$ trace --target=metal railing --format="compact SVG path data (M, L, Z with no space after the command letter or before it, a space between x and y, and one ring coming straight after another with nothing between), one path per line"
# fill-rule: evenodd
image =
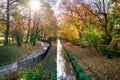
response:
M6 66L0 67L0 75L3 75L7 73L12 72L26 68L34 65L38 63L42 60L44 59L47 54L49 49L50 49L51 45L51 42L45 41L42 40L42 42L48 43L49 44L45 50L43 46L42 52L39 51L39 49L32 53L35 54L37 55L35 55L31 57L26 58L18 61L18 62L11 64L10 64ZM37 52L38 54L36 54Z

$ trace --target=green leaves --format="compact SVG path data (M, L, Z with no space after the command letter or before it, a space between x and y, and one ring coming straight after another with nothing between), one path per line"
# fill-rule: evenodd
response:
M32 30L30 34L30 40L31 44L35 46L36 42L36 39L40 38L39 37L39 32L41 31L37 30Z
M20 46L21 46L23 41L24 35L24 30L19 27L18 27L14 30L14 34L13 34L17 42L17 45Z
M109 58L112 58L116 56L120 56L120 52L113 50L111 50L106 47L101 47L100 49L101 53L105 55Z
M26 69L19 72L18 75L18 80L36 80L40 78L40 75L42 75L44 70L45 66L46 63L42 64L32 67Z
M97 31L97 29L95 28L90 27L90 28L85 29L82 33L82 38L84 39L83 42L83 44L86 40L88 44L90 46L98 47L97 46L101 43L102 39L102 32L101 31Z

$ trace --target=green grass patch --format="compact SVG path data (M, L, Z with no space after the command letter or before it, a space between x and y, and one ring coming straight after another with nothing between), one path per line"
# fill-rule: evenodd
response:
M0 44L0 46L3 46L5 44Z
M46 63L42 63L44 64L40 64L33 67L28 68L18 72L17 77L18 75L18 80L36 80L40 79L40 78L44 71Z
M4 37L0 37L0 40L5 40L5 38Z
M0 41L2 40L6 40L5 39L4 37L0 37ZM12 40L11 36L9 39L10 40Z
M23 70L18 72L17 75L18 78L16 79L18 80L56 80L56 62L55 61L49 66L52 66L52 69L50 73L46 75L45 75L44 79L43 78L43 74L45 74L48 72L45 72L45 69L47 66L49 58L46 59L48 60L43 61L39 64L29 68L27 68Z
M11 45L6 45L8 46L3 45L1 46L0 47L0 66L3 66L9 64L13 62L19 57L21 52L22 52L23 49L20 47L15 46Z
M48 74L44 80L58 80L56 79L57 77L57 72L56 68L57 70L56 65L57 65L55 61L54 62L51 66L52 66L52 68L51 73Z

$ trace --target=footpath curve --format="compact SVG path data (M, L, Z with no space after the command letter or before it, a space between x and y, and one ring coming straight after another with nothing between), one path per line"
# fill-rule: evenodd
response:
M0 75L2 75L7 74L7 73L16 71L27 67L32 66L36 64L42 60L42 58L43 60L46 55L48 51L51 46L51 43L49 42L44 41L40 41L40 42L42 46L39 47L41 48L39 48L30 55L24 59L23 60L19 60L18 62L11 64L1 67L0 68Z

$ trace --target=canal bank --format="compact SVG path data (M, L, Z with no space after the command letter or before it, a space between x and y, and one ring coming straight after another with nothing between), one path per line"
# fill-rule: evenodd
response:
M72 65L69 60L66 54L65 53L65 52L59 38L57 40L57 80L78 80L76 78L76 74L72 66Z

